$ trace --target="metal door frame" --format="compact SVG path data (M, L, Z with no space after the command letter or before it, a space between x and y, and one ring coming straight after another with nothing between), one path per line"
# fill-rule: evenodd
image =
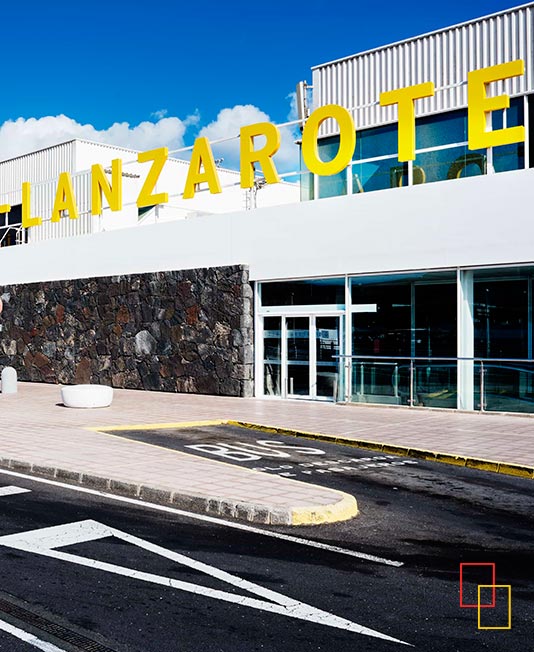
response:
M261 383L262 391L261 395L265 398L273 398L325 401L331 401L328 397L317 396L317 382L316 317L338 317L338 328L340 347L342 353L346 337L344 332L345 324L345 311L341 310L335 311L331 309L323 311L319 310L309 311L304 305L301 309L287 309L261 315L261 338L260 342L261 348ZM309 350L309 378L308 385L309 391L307 395L289 394L288 368L287 325L287 318L303 318L308 318L309 330L308 346ZM280 397L265 396L265 388L263 384L264 373L263 336L263 321L264 317L280 317L281 321L281 374L280 378L281 390ZM338 369L339 376L341 382L342 366L340 362Z

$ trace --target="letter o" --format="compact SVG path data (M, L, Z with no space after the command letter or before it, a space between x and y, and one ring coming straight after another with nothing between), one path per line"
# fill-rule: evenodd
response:
M304 127L302 139L302 155L304 163L311 173L326 176L334 175L340 172L349 165L353 158L356 142L356 134L353 120L347 109L338 105L330 104L318 108L311 114ZM319 129L323 122L330 118L336 120L339 127L339 147L336 156L330 161L322 161L319 156L318 149L318 135Z

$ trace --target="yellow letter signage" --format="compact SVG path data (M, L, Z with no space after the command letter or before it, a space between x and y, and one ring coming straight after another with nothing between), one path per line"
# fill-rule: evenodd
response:
M487 85L493 82L524 74L525 67L523 59L497 65L468 73L468 147L473 150L499 146L525 141L525 126L519 126L496 130L487 130L487 125L492 111L508 109L510 105L510 99L508 95L501 95L494 97L487 97Z

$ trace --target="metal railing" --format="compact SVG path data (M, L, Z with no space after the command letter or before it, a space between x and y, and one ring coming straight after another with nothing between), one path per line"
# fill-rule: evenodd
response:
M425 390L418 390L418 373L425 371L428 379L433 371L439 370L446 376L449 395L449 403L457 395L458 389L457 374L461 371L466 379L472 374L469 384L473 393L473 400L479 395L478 411L485 411L488 406L488 396L494 389L493 396L524 401L525 410L534 412L534 359L520 358L445 357L405 356L336 355L334 358L344 362L345 375L340 371L340 378L345 377L345 391L339 392L349 401L353 401L355 397L363 402L385 402L401 404L404 399L409 407L414 407L422 402L418 397L425 394ZM490 371L511 375L518 374L516 382L508 381L508 386L517 385L523 391L523 395L511 396L499 386L488 383L488 375ZM380 369L392 367L388 386L375 382ZM388 391L387 395L374 392L375 386ZM478 392L475 381L478 377ZM432 396L427 387L426 394ZM527 363L531 368L524 368ZM365 391L369 386L372 391ZM463 369L461 363L466 363ZM428 385L433 384L427 380Z
M25 234L24 229L21 224L17 224L13 225L0 225L0 247L15 244L15 245L24 244L25 240ZM14 234L14 243L10 242L12 234Z

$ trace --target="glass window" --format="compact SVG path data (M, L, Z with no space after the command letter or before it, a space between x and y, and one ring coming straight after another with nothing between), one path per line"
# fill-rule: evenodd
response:
M524 143L516 143L514 144L493 148L493 164L495 172L501 172L520 169L523 169L525 165L524 154Z
M319 198L333 197L347 194L347 171L346 169L336 175L322 176L318 176L318 192Z
M418 154L414 163L414 184L432 182L486 174L487 166L486 150L471 151L464 146L427 152Z
M528 280L517 280L504 281L479 281L474 284L475 357L490 358L526 358L528 354Z
M313 175L307 171L302 158L302 147L299 148L300 164L300 169L301 173L300 178L300 200L305 201L314 200L314 192Z
M272 282L262 283L261 288L262 306L309 305L345 305L345 283L343 277L335 279L318 279L288 282Z
M357 193L366 192L407 185L408 181L408 166L405 162L399 164L396 157L384 160L364 163L356 163L352 166L353 186L353 193Z
M523 169L525 164L525 147L524 143L514 143L509 145L493 148L493 165L496 172L500 172L519 169ZM512 127L524 124L524 104L523 97L519 97L511 100L509 109L502 111L497 111L492 113L492 128L495 130L504 128L504 115L506 112L506 127Z
M345 169L339 173L335 175L324 176L318 175L317 179L318 185L318 194L319 198L323 198L337 196L347 194L347 174ZM339 136L321 139L318 143L318 148L319 156L322 161L330 161L337 155L339 147Z
M398 147L398 128L396 122L395 124L378 127L357 132L356 139L356 146L354 159L359 160L391 155L397 155Z
M475 376L476 386L476 399L478 404L483 403L486 410L515 411L533 412L533 394L534 368L531 363L508 361L513 358L528 359L528 331L529 327L528 298L528 280L524 278L505 280L490 279L477 281L475 276L474 292L475 356L483 358L505 358L507 361L484 361L484 387L482 392L480 381L481 366L477 363Z
M421 149L430 148L450 144L467 142L467 110L460 110L416 119L416 149Z
M368 279L352 279L352 299L353 307L358 304L376 304L376 312L355 312L352 317L353 355L386 356L409 356L411 348L411 286L408 281L384 284L378 283L370 283Z
M415 355L419 357L456 357L457 339L456 315L457 311L457 294L456 283L415 285Z

